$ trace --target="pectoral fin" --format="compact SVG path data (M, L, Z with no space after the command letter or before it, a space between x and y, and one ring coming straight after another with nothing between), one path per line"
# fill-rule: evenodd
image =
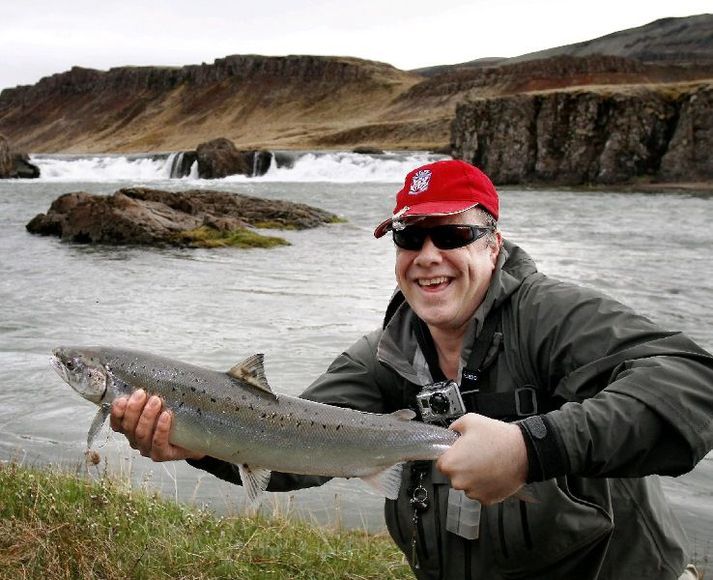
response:
M87 449L91 448L102 426L108 417L110 413L111 406L107 404L102 404L99 408L93 420L88 432L87 439Z
M404 463L398 463L382 471L372 475L360 478L381 495L389 499L396 500L398 496L401 483L402 474Z
M240 476L248 497L249 503L256 504L261 493L267 488L271 475L271 470L257 467L253 467L243 464L238 466Z

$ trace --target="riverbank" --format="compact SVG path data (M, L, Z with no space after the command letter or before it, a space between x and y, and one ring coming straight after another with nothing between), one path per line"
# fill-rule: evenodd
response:
M69 474L52 468L34 469L12 463L0 465L0 579L43 578L47 580L93 577L111 579L171 577L260 579L265 577L318 579L353 578L405 579L413 578L403 557L387 536L315 526L288 518L289 514L217 517L210 512L166 500L98 470L93 477Z

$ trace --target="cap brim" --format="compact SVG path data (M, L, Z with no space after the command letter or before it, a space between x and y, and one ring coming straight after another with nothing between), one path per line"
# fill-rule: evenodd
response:
M470 201L455 201L447 203L439 202L426 202L409 208L399 214L386 219L377 226L374 232L375 238L380 238L393 228L394 222L408 222L418 218L435 217L460 214L481 204Z

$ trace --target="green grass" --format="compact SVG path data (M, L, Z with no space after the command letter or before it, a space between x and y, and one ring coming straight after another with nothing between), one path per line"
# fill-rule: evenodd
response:
M175 241L179 244L194 247L212 248L223 247L256 248L270 248L278 246L290 245L289 241L278 237L259 234L247 228L241 228L229 231L221 231L205 226L193 229L182 231L175 236Z
M334 530L276 516L244 516L218 517L209 512L171 502L107 475L94 480L51 469L37 470L13 464L0 465L0 579L46 579L93 578L114 579L197 578L242 578L357 579L361 578L404 579L413 577L402 555L388 537L360 531Z

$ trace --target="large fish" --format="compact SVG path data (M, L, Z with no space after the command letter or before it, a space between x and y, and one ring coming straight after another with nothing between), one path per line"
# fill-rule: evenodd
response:
M88 434L89 447L109 414L111 401L142 388L150 395L158 395L173 414L172 428L169 439L173 444L220 459L237 464L249 499L253 502L267 486L272 470L298 474L361 478L388 498L395 499L398 494L404 461L437 459L459 437L454 431L410 420L416 415L408 409L389 414L376 414L341 408L273 392L265 379L262 354L254 355L224 373L139 351L98 347L61 347L54 350L51 364L61 377L83 397L100 406Z

